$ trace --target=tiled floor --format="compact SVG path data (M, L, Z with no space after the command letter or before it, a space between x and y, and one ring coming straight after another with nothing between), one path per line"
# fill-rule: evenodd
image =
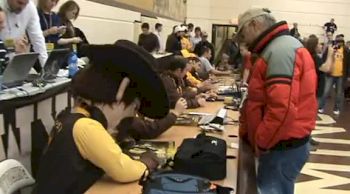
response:
M312 151L308 163L303 167L302 174L298 179L295 190L295 194L350 194L350 103L347 103L339 117L334 116L331 109L327 110L325 115L319 115L317 126L313 133L314 139L320 142L316 151Z

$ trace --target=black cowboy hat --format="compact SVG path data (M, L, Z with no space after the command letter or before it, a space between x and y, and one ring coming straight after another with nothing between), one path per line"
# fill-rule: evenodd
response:
M137 93L139 98L140 98L141 104L139 111L142 115L151 118L162 118L168 114L169 110L169 103L166 91L162 82L158 74L154 71L152 66L156 63L156 59L145 50L134 43L127 40L118 40L115 44L105 45L89 45L86 49L88 58L90 59L90 71L86 71L90 75L84 75L90 77L91 80L98 79L109 79L100 72L108 74L109 76L114 73L119 75L122 74L130 79L133 85L127 86ZM96 95L98 92L109 96L109 99L114 97L115 99L116 91L111 91L111 88L115 88L115 83L108 83L108 80L104 80L105 84L92 88L93 81L85 83L86 87L91 87L90 93L81 97L89 98L89 96Z

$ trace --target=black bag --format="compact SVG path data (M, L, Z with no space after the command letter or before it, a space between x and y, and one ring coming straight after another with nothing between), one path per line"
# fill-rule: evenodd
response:
M138 184L143 185L142 194L184 194L182 193L191 194L229 194L233 189L212 184L208 179L196 176L183 174L178 173L169 171L158 171L160 172L155 172L151 174L146 178L143 176Z
M194 138L190 138L184 139L177 152L174 158L174 170L178 172L195 175L207 178L211 180L220 180L226 178L226 156L227 146L225 141L221 139L214 137L204 135L206 134L201 134Z

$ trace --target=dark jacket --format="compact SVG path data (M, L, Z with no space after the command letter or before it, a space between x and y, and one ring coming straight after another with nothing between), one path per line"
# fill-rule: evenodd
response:
M300 33L299 33L297 28L292 28L290 31L290 35L298 39L300 38Z
M66 193L75 194L80 194L84 193L105 174L103 170L99 168L89 161L82 157L78 149L73 136L73 126L79 119L85 117L81 114L71 113L65 111L59 114L51 133L52 134L50 143L42 157L36 181L36 186L33 193L38 194L62 194ZM103 122L97 121L102 124Z
M242 63L242 61L243 57L241 56L238 44L234 43L236 42L231 41L228 45L226 49L226 53L228 54L230 58L229 57L229 62L230 64L236 66L234 67L238 67L238 65Z
M315 53L311 55L314 61L315 65L315 67L317 75L317 97L322 97L324 91L325 83L325 73L324 73L321 71L319 69L323 63L323 62L322 58Z
M171 109L175 108L176 102L182 97L186 99L187 104L188 108L196 108L200 106L198 103L197 99L189 97L189 95L184 94L183 89L184 91L184 86L180 83L184 83L179 80L170 73L168 73L166 72L161 74L161 78L166 89L169 100L170 106Z
M82 30L76 27L74 27L74 29L76 36L81 38L82 40L82 42L78 44L77 45L77 54L79 58L84 57L88 56L87 55L86 51L83 48L84 45L88 45L89 43L86 37L86 36L83 31L80 31Z
M151 120L145 119L141 117L132 117L124 119L121 122L118 126L118 130L117 141L122 143L124 139L130 137L136 140L145 139L152 139L156 138L163 133L173 125L175 124L177 117L175 114L171 113L170 112L167 116L161 119L155 120Z
M149 52L152 52L156 50L159 50L160 47L158 39L156 35L152 33L148 34L143 34L143 33L139 35L138 45L142 47Z
M181 55L182 46L181 45L181 38L176 36L176 34L172 34L168 36L166 44L166 52L170 52L175 54L177 55Z

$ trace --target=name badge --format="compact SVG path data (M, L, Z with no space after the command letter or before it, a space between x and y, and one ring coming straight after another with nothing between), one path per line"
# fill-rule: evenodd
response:
M6 39L4 42L5 47L9 50L16 48L15 47L15 40L13 39Z
M52 43L46 43L46 46L47 52L52 52L50 51L54 50L54 44Z

